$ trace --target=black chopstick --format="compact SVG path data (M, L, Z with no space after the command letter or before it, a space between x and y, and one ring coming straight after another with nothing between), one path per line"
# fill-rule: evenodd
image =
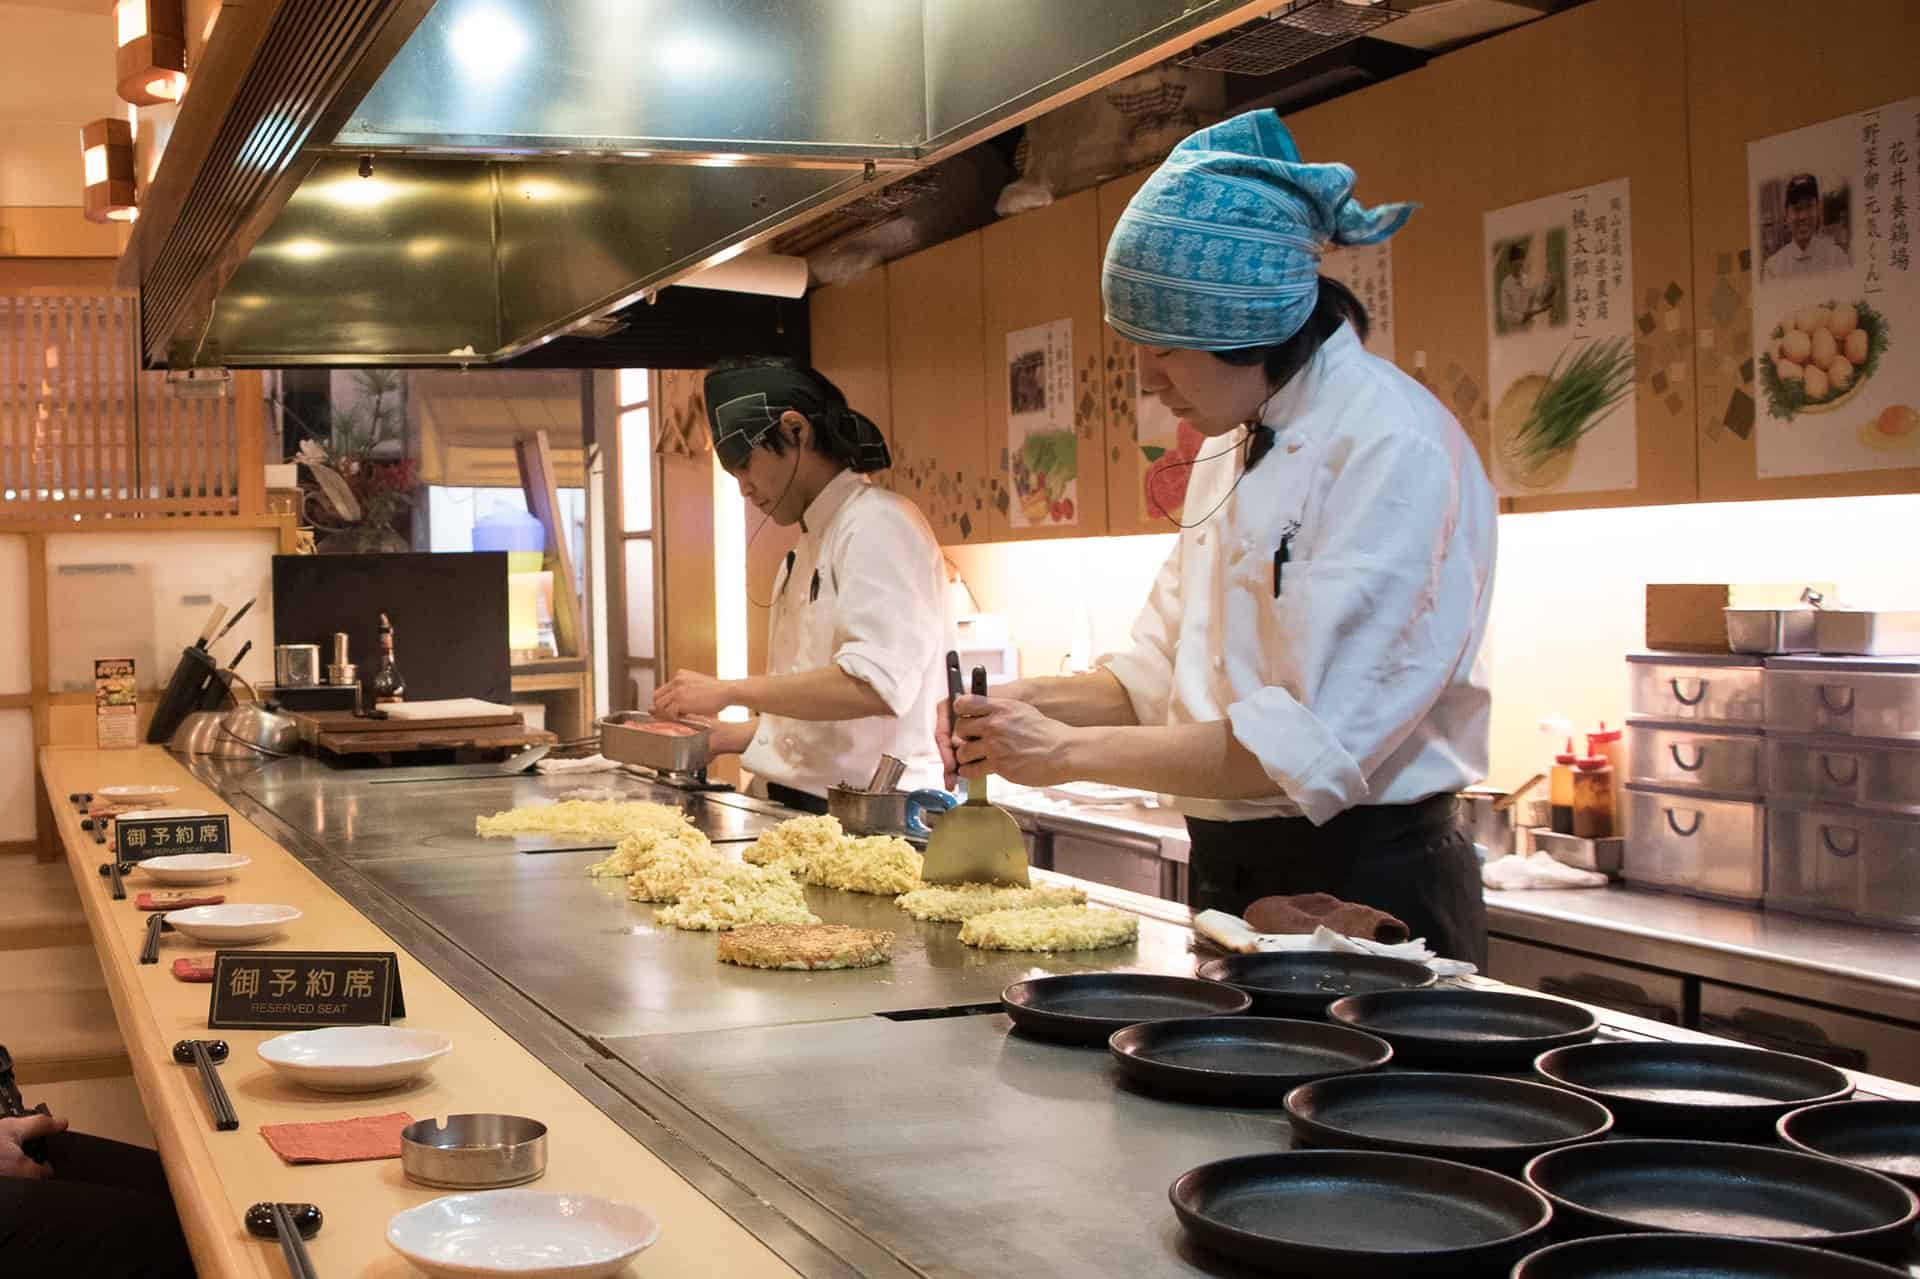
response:
M157 964L158 955L161 933L165 925L165 912L156 912L148 918L145 942L139 958L140 964Z
M239 1121L229 1096L217 1072L214 1053L210 1049L209 1040L189 1039L176 1044L174 1051L175 1060L183 1063L190 1062L195 1065L201 1078L216 1131L231 1131L239 1129ZM217 1049L220 1057L224 1058L227 1051L225 1043L216 1041L211 1047Z
M292 1279L319 1279L318 1272L306 1248L288 1205L280 1202L274 1202L271 1209L276 1230L285 1261Z
M127 896L124 880L119 868L119 862L117 856L107 863L111 887L111 899L116 900L125 900Z

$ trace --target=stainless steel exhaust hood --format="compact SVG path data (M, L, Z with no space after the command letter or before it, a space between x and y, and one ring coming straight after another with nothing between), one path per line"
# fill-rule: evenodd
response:
M1270 0L437 0L228 0L200 62L122 266L122 283L141 289L144 355L150 365L479 364L510 359L818 214L1274 7Z

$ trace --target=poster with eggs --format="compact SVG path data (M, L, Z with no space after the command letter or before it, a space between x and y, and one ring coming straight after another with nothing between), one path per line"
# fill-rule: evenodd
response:
M1389 361L1395 360L1393 317L1393 285L1391 241L1384 241L1374 245L1331 247L1322 257L1320 273L1345 285L1363 303L1369 318L1369 331L1364 346L1368 352Z
M1491 448L1495 486L1502 496L1530 496L1633 488L1637 481L1638 450L1633 327L1632 229L1629 181L1622 178L1485 213L1483 221L1483 271L1488 329Z
M1009 505L1008 518L1013 528L1071 525L1076 523L1078 441L1074 410L1073 324L1069 318L1008 333L1006 340Z
M1913 271L1914 201L1920 198L1920 98L1911 98L1748 144L1748 166L1752 275L1757 472L1761 478L1920 466L1920 369L1911 358L1920 348L1920 288Z

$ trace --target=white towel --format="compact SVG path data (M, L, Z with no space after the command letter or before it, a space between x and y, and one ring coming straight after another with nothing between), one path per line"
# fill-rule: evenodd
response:
M617 770L621 765L598 753L587 757L575 759L543 758L535 763L534 768L542 774L596 773Z
M1326 951L1369 954L1423 962L1443 978L1476 973L1476 966L1468 962L1438 957L1421 938L1394 944L1344 936L1322 926L1310 934L1264 934L1254 931L1244 919L1216 910L1207 910L1195 915L1193 922L1194 930L1226 950L1242 953L1297 951Z
M1536 851L1526 855L1510 854L1482 865L1482 884L1487 888L1503 891L1575 888L1597 888L1606 886L1609 881L1606 875L1565 865L1544 852Z

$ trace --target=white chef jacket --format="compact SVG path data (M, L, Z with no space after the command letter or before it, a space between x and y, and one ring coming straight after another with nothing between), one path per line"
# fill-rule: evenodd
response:
M1769 281L1776 281L1802 275L1817 274L1846 269L1850 266L1849 255L1824 234L1816 232L1810 237L1806 250L1801 250L1791 238L1764 261L1763 277Z
M1487 770L1490 698L1480 654L1491 600L1496 530L1495 495L1467 436L1436 398L1389 362L1366 353L1350 326L1342 326L1269 405L1261 420L1276 431L1276 445L1239 484L1244 449L1197 464L1183 508L1189 522L1212 517L1182 532L1133 628L1131 647L1101 662L1124 686L1141 725L1229 721L1234 735L1259 761L1282 795L1254 801L1175 800L1191 816L1231 821L1302 813L1319 825L1352 806L1410 803L1480 781ZM1288 555L1275 592L1275 557L1284 540ZM1229 448L1224 438L1203 445L1201 458Z
M803 721L763 713L741 763L764 780L823 797L831 784L867 785L880 755L890 754L907 764L904 787L940 786L944 774L934 741L936 703L946 697L944 654L955 645L956 631L948 614L944 560L928 523L909 499L873 486L853 471L841 471L807 507L792 561L776 575L769 623L768 674L781 676L834 666L871 686L894 714L841 721Z

